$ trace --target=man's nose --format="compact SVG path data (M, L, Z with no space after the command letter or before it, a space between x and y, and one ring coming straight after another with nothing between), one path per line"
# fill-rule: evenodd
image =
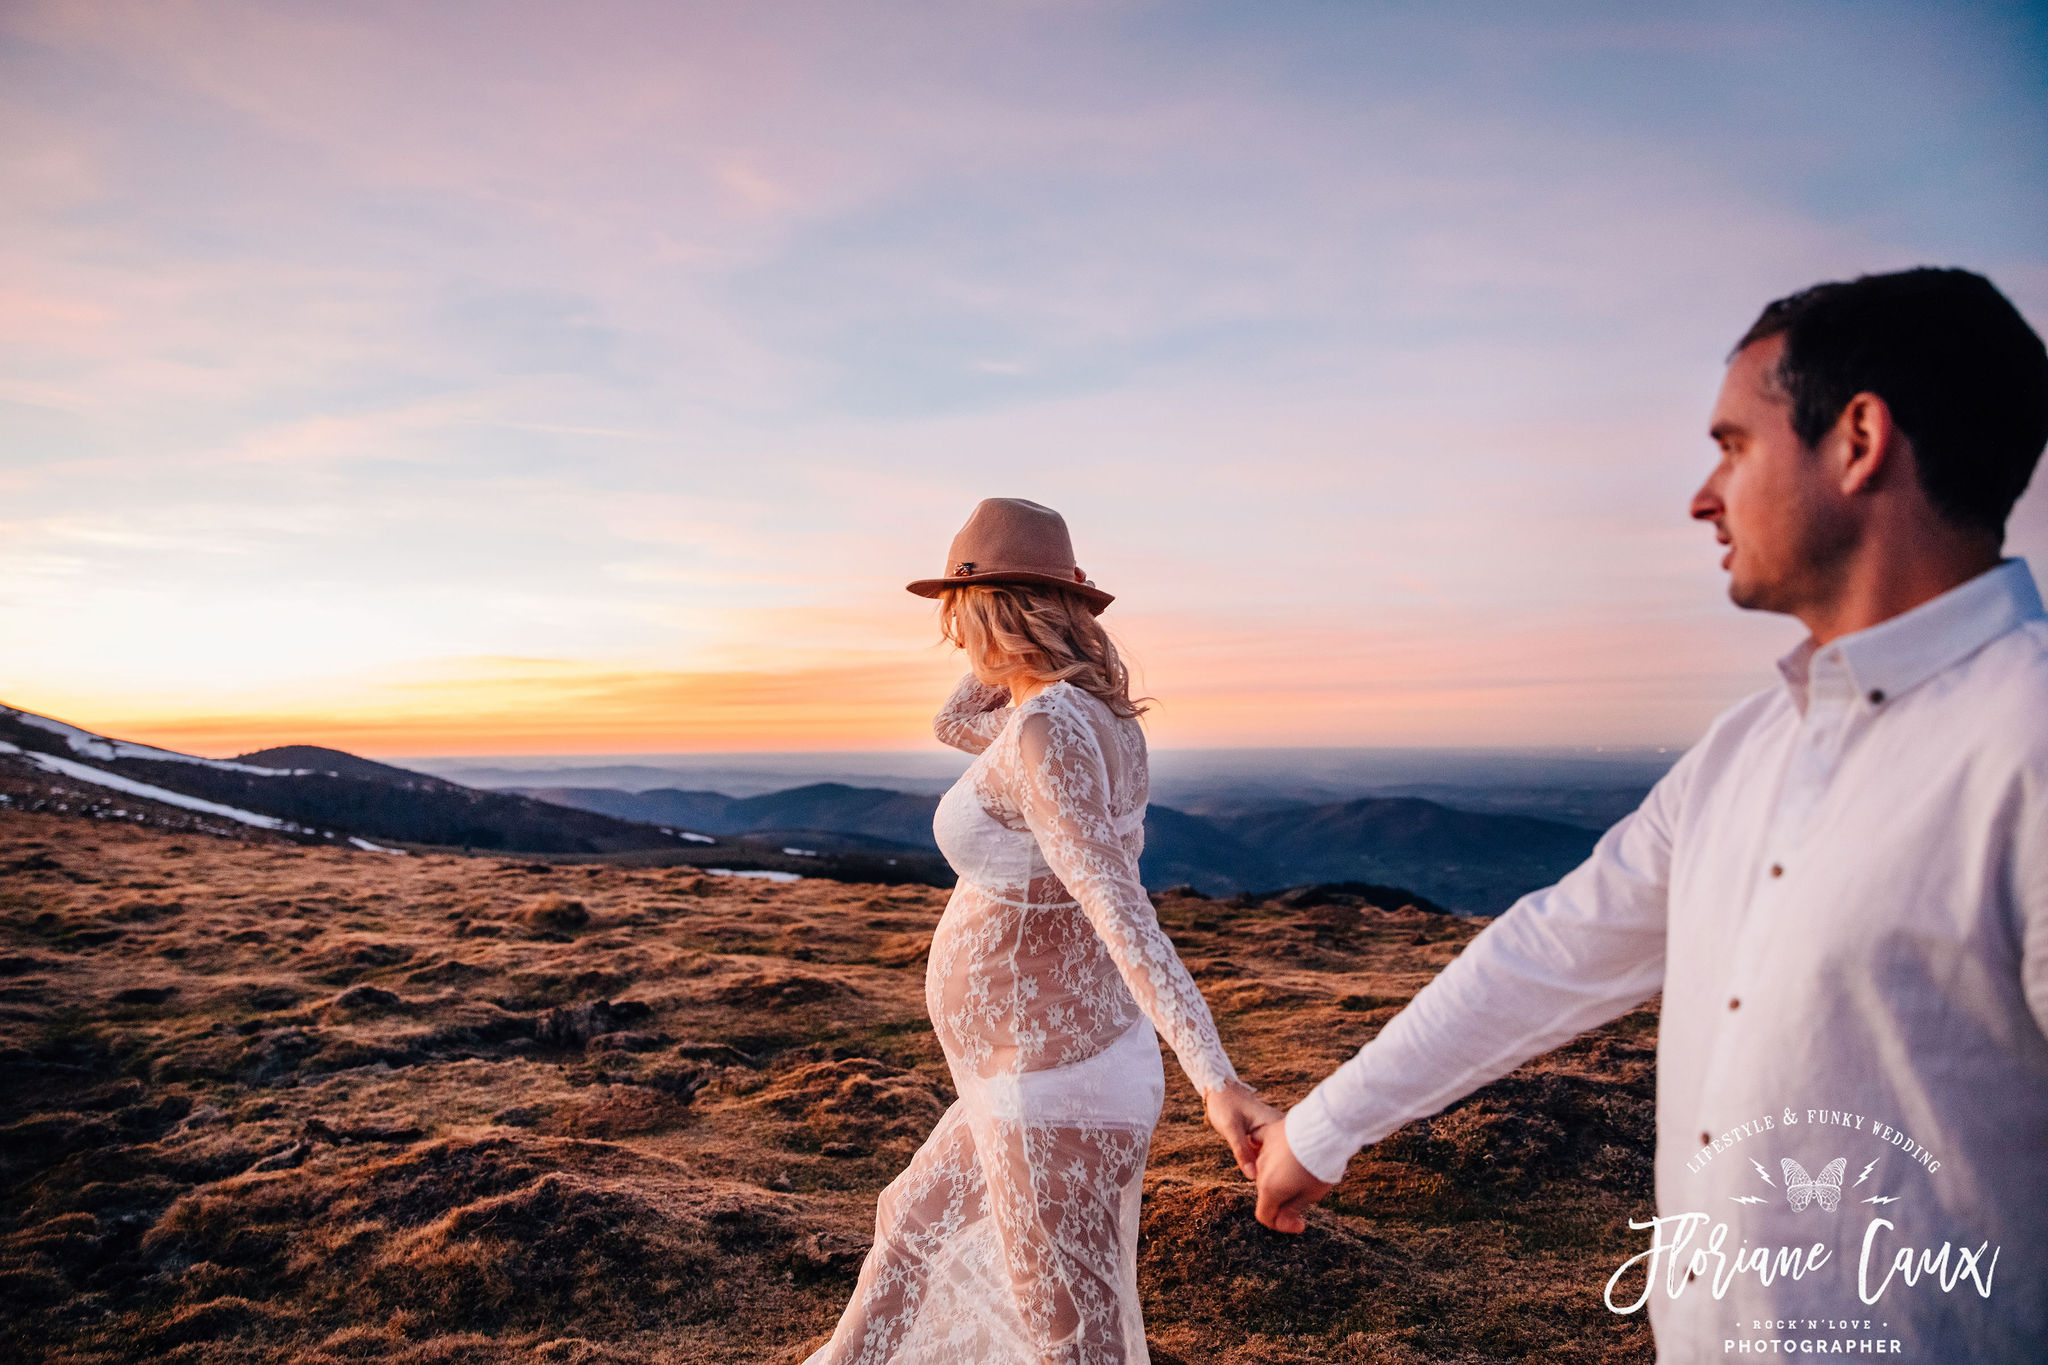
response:
M1716 520L1722 513L1723 505L1710 480L1694 493L1690 506L1690 515L1694 520L1709 521Z

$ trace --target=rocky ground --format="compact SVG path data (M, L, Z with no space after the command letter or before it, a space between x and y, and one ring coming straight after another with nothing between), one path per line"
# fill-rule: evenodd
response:
M921 999L925 949L945 892L816 881L779 885L663 869L366 853L0 810L0 1302L0 1359L67 1361L796 1362L825 1335L843 1303L868 1240L875 1198L951 1097ZM1648 1325L1602 1306L1606 1276L1638 1246L1625 1221L1649 1209L1653 1016L1644 1010L1556 1052L1368 1152L1301 1239L1269 1233L1175 1068L1148 1175L1140 1271L1156 1362L1649 1361ZM1159 913L1206 991L1238 1068L1276 1100L1294 1098L1380 1026L1483 924L1312 895L1250 904L1167 893Z

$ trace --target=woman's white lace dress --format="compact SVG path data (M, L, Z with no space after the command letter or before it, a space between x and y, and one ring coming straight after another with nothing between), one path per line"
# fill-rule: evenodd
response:
M935 722L941 740L979 756L938 806L934 831L959 880L935 933L927 973L927 1004L960 1097L879 1201L875 1241L833 1338L807 1364L1087 1365L1147 1361L1136 1283L1135 1255L1142 1173L1165 1087L1154 1027L1204 1093L1235 1079L1205 1003L1158 922L1137 872L1149 783L1142 729L1070 683L1055 684L1013 709L1007 693L965 678Z

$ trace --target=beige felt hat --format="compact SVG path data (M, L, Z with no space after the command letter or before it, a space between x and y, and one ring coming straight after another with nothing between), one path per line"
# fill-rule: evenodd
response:
M916 580L906 586L911 593L936 599L945 589L975 583L1017 583L1068 589L1082 598L1094 614L1100 614L1115 598L1095 586L1077 565L1068 529L1059 512L1024 499L992 498L981 501L951 543L944 577Z

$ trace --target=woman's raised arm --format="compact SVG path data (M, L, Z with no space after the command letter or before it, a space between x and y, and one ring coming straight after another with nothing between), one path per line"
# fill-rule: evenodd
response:
M981 753L1003 729L1009 719L1011 694L1006 688L985 685L970 672L961 679L934 719L934 734L943 744L975 754Z

